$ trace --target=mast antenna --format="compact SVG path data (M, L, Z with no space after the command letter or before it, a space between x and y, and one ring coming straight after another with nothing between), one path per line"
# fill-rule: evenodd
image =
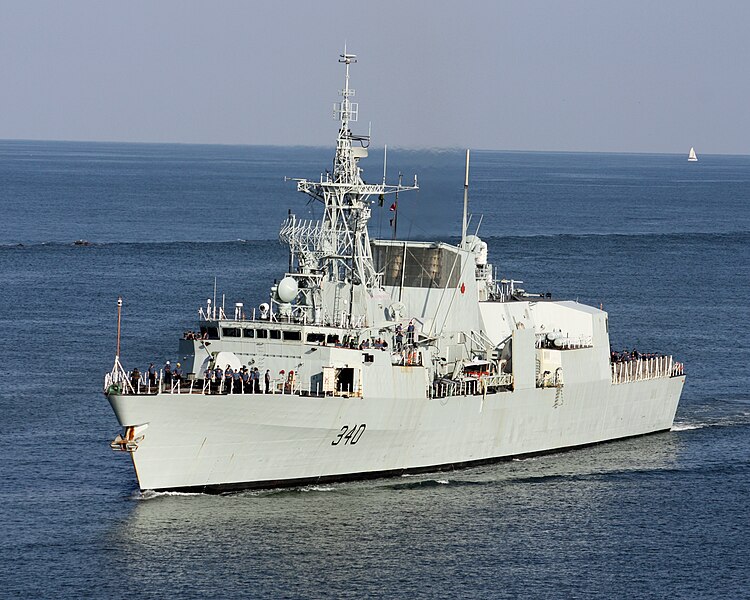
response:
M117 304L117 333L116 356L116 361L119 361L120 351L121 329L121 313L123 302L122 297L118 297Z
M387 184L386 183L386 178L387 158L387 144L385 144L384 147L384 155L383 176L383 185Z
M358 108L357 103L351 102L350 98L355 95L355 90L349 88L349 82L350 77L349 70L350 65L357 62L356 55L347 53L345 43L344 53L340 55L339 62L345 64L345 84L344 89L340 91L343 100L335 106L336 115L342 124L342 128L346 128L349 121L357 121Z
M354 101L355 91L350 85L350 65L357 62L357 55L349 53L346 44L338 62L345 67L345 80L339 102L334 103L334 119L338 121L338 132L332 172L319 180L295 179L298 189L323 204L323 217L319 223L299 228L292 216L287 218L280 233L280 240L288 244L307 270L323 273L327 280L340 282L349 285L362 284L368 288L380 287L381 275L375 269L367 225L372 215L373 204L369 198L378 197L378 206L383 206L384 196L404 191L418 189L416 185L404 186L401 176L397 185L388 185L385 180L374 184L363 181L359 160L367 158L372 127L366 135L352 133L350 126L358 120L358 103ZM393 214L391 224L396 235L398 214ZM383 173L387 178L387 152L384 156ZM395 213L398 198L392 207ZM335 313L339 316L343 312L336 309Z
M469 171L470 149L466 149L465 179L464 186L463 209L462 231L461 244L462 248L464 246L466 239L468 222L467 224L468 201Z
M215 319L216 309L217 283L217 276L215 276L214 279L213 303L213 305L212 303L213 311L213 312L210 318Z
M393 206L394 211L393 226L393 235L392 239L397 239L398 213L398 189L396 189L395 196ZM399 172L398 181L398 188L400 189L402 181L402 174L403 173Z

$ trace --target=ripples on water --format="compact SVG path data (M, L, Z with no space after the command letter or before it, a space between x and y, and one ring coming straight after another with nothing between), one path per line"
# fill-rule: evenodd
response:
M688 381L673 432L468 470L362 482L211 496L137 491L130 461L107 448L118 427L100 391L101 375L110 368L114 346L116 296L125 297L123 358L127 366L175 357L177 335L190 328L216 277L227 301L258 305L286 265L286 255L274 235L289 206L301 216L313 212L282 176L315 176L330 163L329 150L188 146L0 142L0 176L4 183L5 228L0 234L2 365L0 442L3 460L1 588L8 597L135 595L148 597L245 596L712 597L741 597L747 595L750 401L746 360L750 343L746 285L750 278L750 158L706 157L694 166L675 156L507 153L473 152L471 201L500 274L524 280L525 286L609 309L613 345L675 353L688 367ZM461 218L462 153L392 152L388 161L407 175L417 170L422 191L402 199L401 235L420 238L450 237ZM373 232L388 236L388 217L375 207ZM382 172L373 158L365 174ZM88 239L91 246L72 246L75 239Z

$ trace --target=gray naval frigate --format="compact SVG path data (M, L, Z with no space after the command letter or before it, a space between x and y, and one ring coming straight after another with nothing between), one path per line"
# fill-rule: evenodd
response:
M685 380L681 365L670 356L630 356L618 361L610 351L607 313L597 308L523 291L517 281L496 278L485 241L467 232L468 151L461 242L457 244L369 239L368 225L374 200L417 188L417 180L411 185L364 182L360 162L368 155L369 136L351 133L359 110L349 83L350 66L357 58L345 51L340 59L345 71L345 84L335 110L339 125L333 168L318 180L296 179L297 189L323 204L321 220L300 220L291 215L281 228L280 238L290 249L289 269L270 290L270 301L250 310L239 302L227 311L210 298L200 309L199 330L178 341L184 377L173 377L163 371L141 374L125 371L119 359L119 307L118 312L118 349L113 370L105 375L104 391L123 429L110 446L131 455L140 489L215 492L247 488L287 486L445 470L670 430Z

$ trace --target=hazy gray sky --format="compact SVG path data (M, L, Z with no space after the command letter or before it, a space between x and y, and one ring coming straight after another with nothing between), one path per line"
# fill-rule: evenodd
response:
M336 132L330 109L342 85L342 68L336 62L345 42L361 61L351 70L360 110L359 132L372 122L374 146L483 148L488 149L665 152L733 153L750 154L750 2L696 1L351 1L201 2L179 1L0 1L0 138L263 144L331 145Z

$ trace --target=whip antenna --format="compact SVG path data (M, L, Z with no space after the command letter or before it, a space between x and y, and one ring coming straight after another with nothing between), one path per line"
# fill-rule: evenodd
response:
M117 304L117 334L116 355L116 359L119 360L120 352L121 328L121 313L123 302L121 297L118 297Z
M465 178L464 187L463 212L461 247L465 244L468 222L467 224L468 201L469 172L470 149L466 149L466 156Z

